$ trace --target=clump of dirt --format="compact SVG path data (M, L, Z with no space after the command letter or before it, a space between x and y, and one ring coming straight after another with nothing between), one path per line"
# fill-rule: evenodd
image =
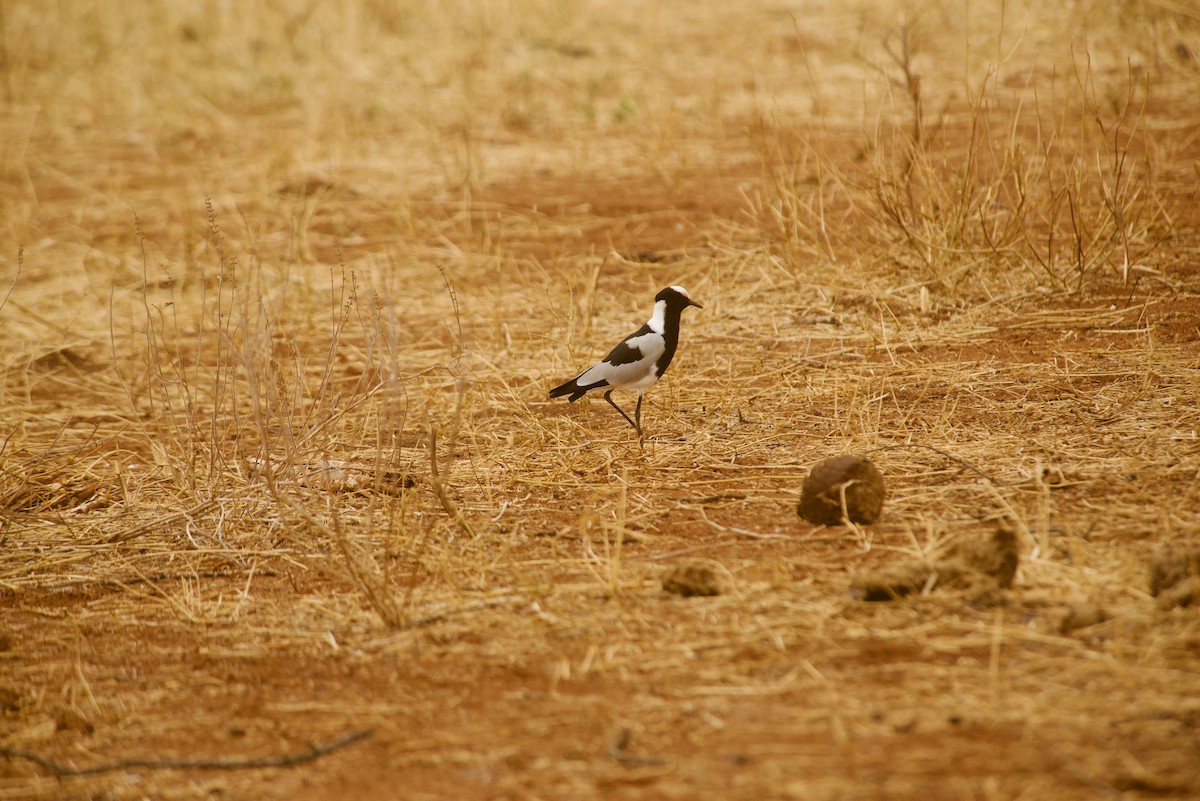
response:
M869 524L877 520L882 510L886 490L882 474L870 460L850 454L845 454L822 461L813 467L803 485L797 512L804 519L815 524L836 525L846 520L856 524Z
M952 545L942 557L932 560L914 560L885 568L875 573L857 577L851 584L850 592L853 597L869 601L882 601L893 600L910 594L927 592L937 589L963 589L980 598L1000 589L1006 589L1012 586L1019 560L1015 534L1007 528L1000 528L989 538L976 538L960 540Z
M1160 559L1151 565L1150 576L1150 593L1158 599L1159 608L1166 609L1189 606L1195 603L1200 603L1200 550L1183 553L1174 553Z
M664 591L688 597L697 596L714 596L722 594L723 588L719 575L711 566L697 562L684 562L671 567L663 576L662 585Z

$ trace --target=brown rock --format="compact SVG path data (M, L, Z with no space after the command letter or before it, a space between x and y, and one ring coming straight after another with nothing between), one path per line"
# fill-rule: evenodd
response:
M849 454L844 454L821 462L813 467L803 485L797 511L802 518L816 524L837 525L847 519L854 524L869 524L877 520L882 510L886 492L883 476L875 465L867 459Z

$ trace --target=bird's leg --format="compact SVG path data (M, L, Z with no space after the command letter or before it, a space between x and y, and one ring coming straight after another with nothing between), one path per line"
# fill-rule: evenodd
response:
M614 390L609 390L603 394L604 399L626 419L638 432L640 438L640 425L631 418L612 400L611 395ZM640 395L639 397L639 410L640 408Z
M643 397L643 393L639 392L635 412L635 428L641 441L642 437L643 437L642 430L640 426L640 414Z

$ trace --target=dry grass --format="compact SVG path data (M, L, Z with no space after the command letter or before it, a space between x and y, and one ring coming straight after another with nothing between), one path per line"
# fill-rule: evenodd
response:
M61 779L19 755L0 761L0 799L402 796L406 798L1194 798L1200 791L1200 619L1184 591L1151 596L1150 566L1200 545L1199 334L1200 19L1180 3L1077 3L1069 19L1035 4L864 4L791 12L781 6L478 2L397 10L384 3L341 1L239 8L168 3L137 15L118 2L6 4L0 30L0 252L6 260L0 400L0 747L81 769L134 760L250 760L237 769L120 770ZM645 449L606 404L551 402L544 393L645 318L655 289L683 283L706 308L688 316L676 365L647 398ZM870 454L889 482L883 520L853 531L804 525L794 508L809 465L844 451ZM1014 533L1020 564L1011 589L929 581L927 568L1004 528ZM921 576L903 599L858 601L851 586L906 564ZM671 570L700 569L719 594L682 597L661 589ZM366 728L371 738L293 767L261 767Z

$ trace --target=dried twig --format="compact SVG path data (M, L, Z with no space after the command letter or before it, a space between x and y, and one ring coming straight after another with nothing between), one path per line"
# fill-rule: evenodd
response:
M438 467L437 452L437 425L430 425L429 453L430 457L430 481L443 508L446 512L466 535L473 539L477 536L476 530L450 497L441 480Z
M18 749L0 746L0 754L11 759L22 759L35 763L59 778L88 776L134 769L173 770L199 769L210 770L236 770L290 767L307 763L367 738L373 734L373 729L361 729L321 744L310 743L305 750L271 757L245 758L208 758L188 759L166 758L137 758L101 764L84 768L67 766L45 757Z

